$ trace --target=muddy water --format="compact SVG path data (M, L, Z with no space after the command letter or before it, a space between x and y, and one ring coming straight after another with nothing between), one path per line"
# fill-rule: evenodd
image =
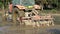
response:
M7 27L9 26L1 27L0 28L0 34L60 34L60 25L56 25L54 26L46 27L34 28L28 28L22 27L22 29L19 27L13 27L11 26ZM25 29L24 30L24 28L25 28Z
M54 23L60 25L60 16L56 16L54 21L56 22Z

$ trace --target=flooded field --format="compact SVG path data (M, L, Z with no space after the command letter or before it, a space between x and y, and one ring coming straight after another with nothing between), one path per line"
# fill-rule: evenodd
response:
M14 26L13 27L12 22L8 22L5 26L0 26L0 34L60 34L60 15L54 15L52 16L56 19L54 20L55 26L43 27L38 27L40 28L35 27L35 28L29 26L27 27L23 25L24 26ZM1 21L3 20L0 20L0 25L2 22ZM4 21L3 23L5 23ZM2 17L1 16L1 18L2 18Z

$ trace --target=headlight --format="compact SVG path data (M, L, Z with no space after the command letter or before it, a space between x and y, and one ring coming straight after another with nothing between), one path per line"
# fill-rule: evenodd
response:
M29 6L26 8L33 8L33 6Z
M29 8L33 8L33 6L28 6Z

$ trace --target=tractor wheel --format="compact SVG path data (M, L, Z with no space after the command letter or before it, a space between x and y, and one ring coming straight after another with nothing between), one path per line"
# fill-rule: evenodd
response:
M13 23L14 21L13 25L17 25L17 18L19 17L18 12L19 11L18 8L14 8L13 11Z
M14 24L20 24L21 21L19 20L18 22L17 18L24 17L24 11L17 9L19 8L14 8L13 11L13 20Z

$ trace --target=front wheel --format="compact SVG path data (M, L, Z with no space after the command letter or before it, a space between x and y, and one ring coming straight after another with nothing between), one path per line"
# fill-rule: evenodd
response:
M18 24L19 22L19 25L21 21L16 19L19 19L17 18L24 17L24 11L17 9L19 8L14 8L13 13L13 20L14 24Z
M19 10L16 8L14 8L13 11L13 21L14 23L12 24L16 25L17 23L17 18L19 17L18 12Z

